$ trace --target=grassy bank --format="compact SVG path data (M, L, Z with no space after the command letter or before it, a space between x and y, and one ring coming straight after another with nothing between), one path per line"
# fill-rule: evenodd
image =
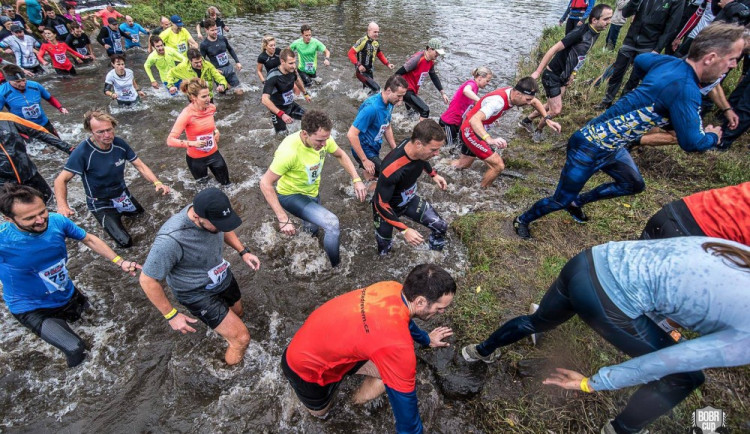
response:
M527 179L501 181L505 203L515 211L511 214L493 213L469 214L455 221L452 226L469 249L472 268L462 283L452 314L454 329L462 345L484 339L503 321L527 312L531 302L538 302L568 259L585 248L611 240L637 239L648 218L665 203L695 192L750 180L750 162L746 135L727 153L686 154L676 146L634 150L633 155L646 180L647 190L639 195L602 201L585 206L591 220L587 225L577 225L564 211L549 215L532 225L533 242L521 241L513 232L511 220L539 199L553 192L565 158L565 142L574 131L598 113L592 107L602 99L606 87L593 88L590 83L615 59L615 52L604 51L605 34L601 35L564 99L563 115L558 119L564 130L560 136L549 133L544 143L534 144L526 133L519 130L504 154L507 168L524 174ZM475 419L489 432L559 433L599 432L601 425L623 408L633 389L587 395L540 385L541 381L553 367L565 367L590 375L603 366L619 363L627 359L576 318L545 336L537 348L524 341L505 348L501 362L492 367L482 394L471 401ZM652 432L664 433L685 432L695 409L709 405L725 410L731 429L738 431L750 430L750 367L707 371L707 383L667 416L661 418L650 427ZM536 50L519 65L519 77L529 75L548 48L563 37L562 27L546 28ZM609 180L606 175L598 174L586 185L587 189ZM736 83L737 71L726 82ZM619 38L624 38L626 27Z
M194 24L204 18L208 6L216 6L224 17L230 17L245 13L255 13L304 6L316 6L333 3L338 0L177 0L166 2L156 2L148 0L130 0L132 7L127 9L127 13L133 16L135 20L146 25L157 25L161 16L170 16L174 14L179 14L186 23Z

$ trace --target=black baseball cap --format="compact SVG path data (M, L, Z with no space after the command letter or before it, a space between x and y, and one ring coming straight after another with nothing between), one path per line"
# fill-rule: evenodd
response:
M206 219L219 230L223 232L229 232L234 230L241 225L242 221L233 209L229 200L225 193L217 188L208 188L198 193L193 200L193 211L200 217Z
M22 27L16 24L15 24L11 26L11 31L12 33L23 32L24 30Z

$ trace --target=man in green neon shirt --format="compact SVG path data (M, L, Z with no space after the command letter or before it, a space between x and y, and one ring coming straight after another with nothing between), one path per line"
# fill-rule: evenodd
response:
M317 39L312 37L312 31L309 25L305 24L301 26L301 33L302 37L296 40L290 45L290 49L297 54L297 67L299 75L305 86L310 86L314 81L319 84L321 80L317 76L317 57L319 52L323 52L325 57L324 62L324 66L329 66L330 52L323 43Z

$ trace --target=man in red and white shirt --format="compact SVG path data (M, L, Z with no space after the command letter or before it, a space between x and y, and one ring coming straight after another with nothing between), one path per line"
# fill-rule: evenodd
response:
M503 87L489 93L483 97L468 111L461 124L460 133L462 144L460 158L450 163L457 169L469 168L477 157L485 162L489 167L482 179L481 188L489 187L504 169L504 163L496 149L502 150L508 146L506 140L500 137L492 137L488 131L494 122L505 114L510 108L531 105L543 116L542 121L559 134L561 128L559 124L550 120L543 105L535 96L538 89L535 79L528 77L524 77L513 87Z
M435 37L429 40L425 49L416 53L409 58L402 67L397 70L396 74L404 77L408 84L408 90L403 100L408 110L416 111L420 116L420 121L428 118L430 113L429 107L418 95L419 90L426 77L429 76L435 87L441 94L442 98L446 105L449 104L449 99L444 90L435 69L435 63L438 57L445 54L440 40Z

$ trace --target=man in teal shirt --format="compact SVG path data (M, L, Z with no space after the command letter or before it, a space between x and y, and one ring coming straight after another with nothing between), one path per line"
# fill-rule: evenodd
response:
M316 74L318 52L323 52L325 56L324 65L329 67L330 52L321 41L312 37L312 31L310 25L304 24L301 28L302 37L296 40L290 45L290 49L297 54L298 63L297 67L299 75L306 87L311 85L314 80L317 84L321 81Z

